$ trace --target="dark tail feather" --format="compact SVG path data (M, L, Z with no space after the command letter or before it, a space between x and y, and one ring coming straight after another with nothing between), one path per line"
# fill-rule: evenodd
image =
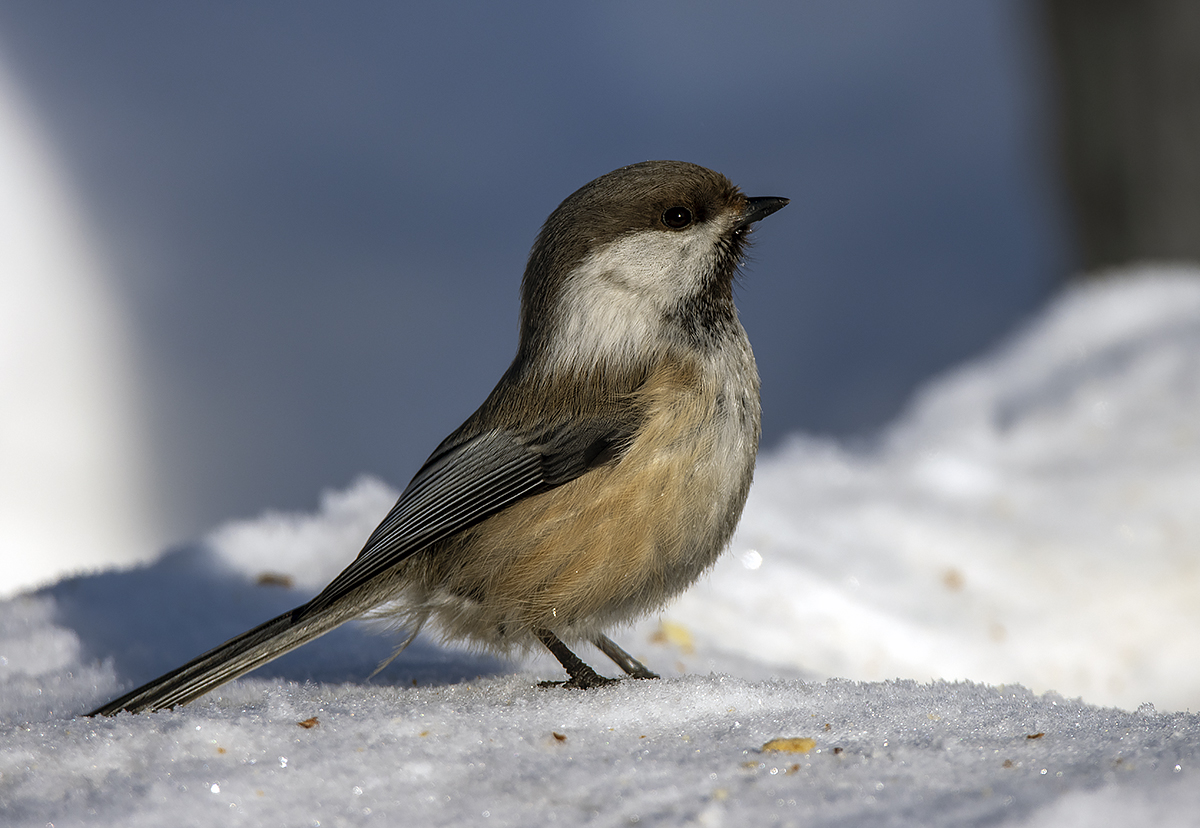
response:
M135 713L168 708L187 703L214 688L264 664L303 644L320 636L360 613L362 608L343 601L309 615L306 605L290 611L232 639L183 665L113 701L90 712L87 716L112 715L124 710Z

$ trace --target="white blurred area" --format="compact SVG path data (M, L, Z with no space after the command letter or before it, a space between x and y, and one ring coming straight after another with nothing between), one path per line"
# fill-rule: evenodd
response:
M161 541L149 495L146 440L139 431L140 404L131 348L113 286L86 228L80 208L29 110L4 67L0 65L0 278L0 561L0 597L58 579L66 573L133 563L153 557Z

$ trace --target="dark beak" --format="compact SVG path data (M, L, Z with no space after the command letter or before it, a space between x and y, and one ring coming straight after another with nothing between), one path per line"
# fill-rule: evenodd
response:
M747 203L741 219L738 224L736 229L743 229L781 209L789 203L789 199L780 197L755 197L746 199Z

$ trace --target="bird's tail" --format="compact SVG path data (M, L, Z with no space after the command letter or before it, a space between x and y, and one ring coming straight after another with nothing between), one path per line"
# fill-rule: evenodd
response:
M304 604L232 639L202 655L117 699L90 712L87 716L112 715L124 710L135 713L172 707L189 702L212 689L268 662L303 644L320 636L360 613L363 608L343 601L313 612Z

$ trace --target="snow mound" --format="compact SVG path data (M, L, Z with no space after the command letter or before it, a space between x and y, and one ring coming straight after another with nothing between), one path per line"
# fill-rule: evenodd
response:
M686 594L668 614L716 646L770 663L863 680L903 677L1010 682L1131 709L1146 701L1167 709L1200 708L1200 460L1200 271L1161 269L1074 286L1033 323L994 353L929 384L906 413L875 445L858 449L802 436L762 462L733 550L706 581Z

